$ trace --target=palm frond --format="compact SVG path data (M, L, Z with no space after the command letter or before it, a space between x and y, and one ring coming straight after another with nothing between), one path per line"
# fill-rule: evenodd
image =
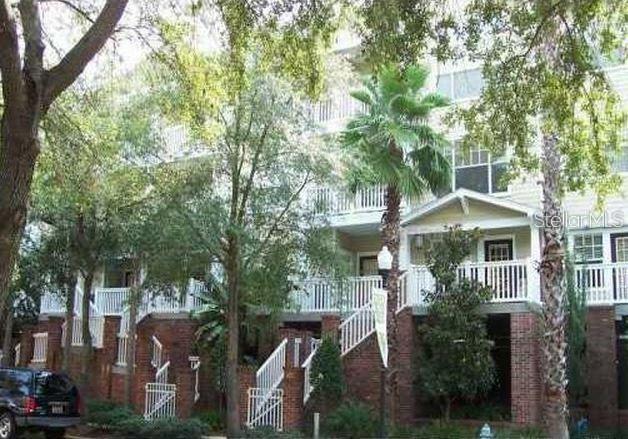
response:
M408 87L411 91L416 92L423 88L429 75L429 69L422 65L413 65L407 67L403 74L404 80Z
M355 90L357 91L352 91L350 94L353 98L369 106L373 106L373 100L371 94L366 90Z

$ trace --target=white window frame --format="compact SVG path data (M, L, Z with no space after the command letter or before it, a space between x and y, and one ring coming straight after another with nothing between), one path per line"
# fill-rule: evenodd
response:
M577 264L594 264L603 263L605 259L605 233L601 232L581 233L573 233L571 237L571 246L574 257L574 262ZM590 247L593 258L589 260L585 259L578 259L578 249L586 249ZM595 258L595 250L596 246L600 248L602 252L600 258ZM597 236L601 239L599 244L594 243ZM584 241L587 238L591 240L591 244L585 244ZM577 239L583 239L582 245L577 244Z
M471 153L479 154L479 151L486 151L487 157L487 162L480 162L472 164L457 165L456 160L457 153L460 149L459 145L460 139L456 139L453 143L450 154L452 175L451 182L452 180L452 191L457 190L456 171L459 169L472 168L482 166L487 166L488 191L487 194L492 195L508 194L510 191L510 184L506 184L506 189L502 191L494 191L493 188L492 168L494 164L508 164L508 157L507 153L502 159L493 160L493 155L487 148L481 148L478 146L476 150L470 150Z

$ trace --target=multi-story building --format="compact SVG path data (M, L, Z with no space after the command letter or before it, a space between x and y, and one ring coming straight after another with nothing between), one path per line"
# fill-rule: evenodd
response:
M496 157L480 145L468 151L459 150L456 143L463 133L454 129L447 131L451 141L452 185L449 193L403 204L400 257L401 275L398 314L401 344L398 349L399 421L408 423L431 414L415 383L417 355L421 342L415 329L426 312L423 294L433 286L433 280L425 265L425 251L450 225L482 231L472 255L460 270L463 275L472 277L493 288L493 298L481 311L487 314L489 337L494 341L493 356L498 370L498 384L490 396L491 403L503 406L515 424L537 425L542 417L542 382L540 366L539 310L542 302L536 265L540 258L542 239L540 232L541 190L535 175L524 175L507 183L501 178L506 170L509 156ZM322 333L336 336L341 347L348 396L377 406L379 400L380 360L371 308L371 291L381 285L376 256L381 247L380 224L385 205L384 188L374 187L349 194L336 187L311 187L307 198L318 214L326 217L355 272L348 279L312 278L300 284L282 318L275 348L259 347L261 367L241 369L242 423L251 426L270 424L285 430L300 425L312 389L309 380L311 362ZM608 198L602 214L595 209L595 194L568 194L564 200L570 249L575 261L574 283L586 292L587 415L593 425L628 425L628 408L620 405L619 388L625 379L628 358L621 354L624 349L628 300L628 182L619 193ZM188 314L198 307L199 285L191 280L189 291L176 300L159 299L142 305L138 329L134 404L150 418L174 413L185 417L203 397L209 375L191 347L195 324ZM124 303L128 292L124 267L104 271L93 293L93 331L96 349L97 395L115 399L120 396L126 356L128 317ZM38 327L23 335L19 363L57 367L64 323L62 306L46 295ZM473 65L433 66L436 75L431 87L450 97L457 106L477 97L483 85L480 69ZM347 120L363 109L344 89L314 107L312 114L324 135L342 128ZM628 100L628 65L607 66L605 73L624 101ZM614 162L616 172L628 173L628 144ZM339 49L350 53L358 44L351 36L339 40ZM72 344L81 345L79 329ZM80 312L74 322L80 326Z

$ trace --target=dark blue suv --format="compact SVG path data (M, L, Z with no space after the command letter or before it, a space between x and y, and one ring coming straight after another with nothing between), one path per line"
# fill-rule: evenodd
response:
M40 371L22 368L0 368L0 439L14 439L17 435L18 431L25 430L43 431L47 439L56 439L63 438L67 427L77 425L80 420L81 399L77 388L74 384L66 375L44 371Z

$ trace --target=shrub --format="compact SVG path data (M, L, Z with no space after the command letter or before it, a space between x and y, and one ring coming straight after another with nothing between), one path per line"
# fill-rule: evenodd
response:
M201 423L205 424L210 432L214 432L223 431L225 426L224 420L221 414L217 411L207 411L194 414L193 418L198 419Z
M110 401L100 400L90 401L87 404L87 414L85 418L86 422L105 430L115 430L116 426L135 416L132 410L128 407L120 405Z
M357 438L373 437L377 435L378 429L377 416L370 407L362 403L354 402L344 402L335 410L326 417L322 419L322 429L325 434L333 437L344 438Z
M272 427L268 426L264 426L253 429L246 430L245 435L246 438L263 439L301 439L305 437L301 432L297 431L277 432Z
M341 400L344 392L344 377L342 365L341 352L337 343L331 337L324 337L320 346L312 360L310 379L313 389L311 398L316 409L323 416L333 410Z
M200 439L204 431L204 424L197 419L180 420L175 418L166 418L148 421L139 416L135 416L126 420L118 426L116 432L119 437L139 439Z

